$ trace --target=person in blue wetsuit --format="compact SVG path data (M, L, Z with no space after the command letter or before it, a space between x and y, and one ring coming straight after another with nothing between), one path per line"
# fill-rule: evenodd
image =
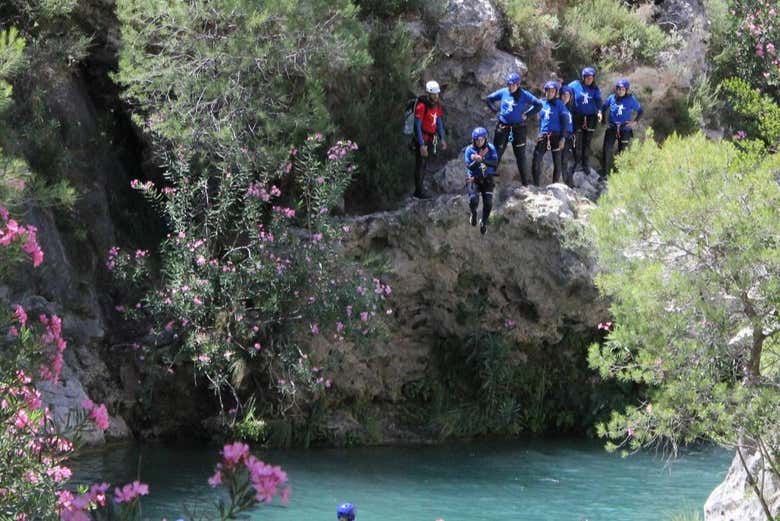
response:
M555 81L549 81L544 84L545 98L542 103L542 107L539 113L540 131L534 151L532 169L534 185L539 186L540 182L542 161L546 152L551 151L554 165L553 178L553 183L560 182L561 172L561 156L567 134L567 129L569 121L569 113L562 101L557 97L561 85Z
M579 164L585 173L589 174L589 160L588 155L591 141L597 125L602 119L601 109L602 105L602 97L601 92L595 81L596 71L593 67L585 67L581 74L582 79L573 81L568 85L572 90L573 99L572 108L575 129L577 134L576 141L579 145L575 150L575 170Z
M337 512L337 521L355 521L356 515L356 510L353 504L349 503L344 503L338 507Z
M560 90L560 99L567 108L568 114L567 135L561 157L561 161L564 181L569 187L573 187L573 175L576 161L577 145L578 144L574 130L572 112L573 100L572 89L568 86L563 86Z
M541 109L541 101L526 90L520 88L521 76L517 72L509 74L506 78L506 87L493 92L485 98L488 108L498 116L493 143L499 155L499 162L503 155L511 131L512 137L512 144L522 184L527 186L528 180L525 158L526 132L526 121L528 117ZM495 102L500 102L497 108Z
M601 110L608 119L608 127L605 134L603 146L603 178L607 178L613 167L615 141L618 143L618 154L628 147L633 136L633 131L643 112L640 104L634 96L629 93L630 83L628 79L620 79L615 84L615 92L608 97ZM632 113L637 114L632 121Z
M466 179L468 189L470 213L470 224L475 227L477 223L477 209L481 193L483 202L482 217L480 221L480 233L485 235L491 210L496 170L499 160L499 156L494 145L488 143L488 131L483 127L475 127L472 132L472 142L466 149L464 155L464 162L467 168Z

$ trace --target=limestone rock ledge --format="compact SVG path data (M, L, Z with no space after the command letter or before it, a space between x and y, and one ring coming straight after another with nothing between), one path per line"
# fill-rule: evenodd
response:
M748 481L748 477L737 454L735 455L725 479L710 495L704 507L705 521L766 521L766 516L760 503ZM763 486L765 498L771 512L776 518L780 513L780 480L769 472L768 465L758 452L750 452L743 454L747 466L751 473L759 482L759 487Z

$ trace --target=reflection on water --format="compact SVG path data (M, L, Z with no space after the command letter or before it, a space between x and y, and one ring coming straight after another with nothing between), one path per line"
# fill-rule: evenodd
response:
M680 512L700 509L711 490L722 480L732 457L727 451L711 448L693 449L670 465L648 453L625 458L606 453L598 442L578 440L523 441L460 443L436 447L396 448L322 449L258 452L258 456L270 463L282 465L289 475L293 490L289 507L267 506L252 514L251 519L274 521L333 521L338 503L349 501L358 505L358 521L432 521L440 516L447 520L580 521L622 520L633 521L663 521ZM78 482L89 483L97 480L120 484L139 478L150 484L150 496L144 500L144 519L176 519L213 504L218 494L205 483L218 459L219 447L179 446L123 446L83 455L72 465Z

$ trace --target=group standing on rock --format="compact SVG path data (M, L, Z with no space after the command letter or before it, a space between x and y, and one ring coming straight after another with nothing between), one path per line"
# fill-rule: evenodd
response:
M473 129L470 143L464 154L470 213L469 221L472 226L477 226L477 208L481 194L483 206L479 232L486 233L491 210L495 176L506 146L511 142L517 164L520 180L525 187L529 184L525 155L528 118L539 113L539 129L533 153L531 175L534 186L540 186L542 165L545 154L550 151L553 163L553 184L562 181L573 187L573 174L579 167L587 174L590 170L588 152L597 124L605 121L607 125L602 152L602 180L612 171L616 143L618 154L628 147L633 136L633 130L642 114L641 105L629 91L631 85L627 79L620 79L615 84L614 92L603 102L601 92L596 83L596 70L592 66L582 69L581 78L563 86L556 80L547 81L543 86L544 98L540 100L527 90L521 88L521 76L516 71L506 76L506 86L491 93L484 98L488 108L498 116L491 145L487 129L480 126ZM414 198L430 198L423 190L422 180L430 157L437 155L439 148L446 149L443 110L439 97L441 89L436 80L426 83L426 94L416 99L414 106L414 130L412 144L416 159Z

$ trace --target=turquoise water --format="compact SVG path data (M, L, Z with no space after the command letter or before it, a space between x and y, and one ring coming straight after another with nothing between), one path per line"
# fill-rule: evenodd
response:
M432 521L440 516L447 521L471 520L553 521L664 521L679 513L700 510L709 493L722 480L731 460L731 453L711 447L691 450L670 464L648 453L625 458L604 452L600 443L580 440L526 441L463 443L435 447L395 448L322 449L259 452L258 456L266 462L283 465L294 488L289 506L260 507L249 519L273 521L334 521L336 505L349 500L357 505L359 521ZM191 447L127 446L82 456L73 466L78 483L105 480L118 484L133 480L139 467L141 479L150 484L150 496L144 500L143 518L152 519L187 517L185 507L199 509L212 504L217 495L206 483L218 458L218 447Z

